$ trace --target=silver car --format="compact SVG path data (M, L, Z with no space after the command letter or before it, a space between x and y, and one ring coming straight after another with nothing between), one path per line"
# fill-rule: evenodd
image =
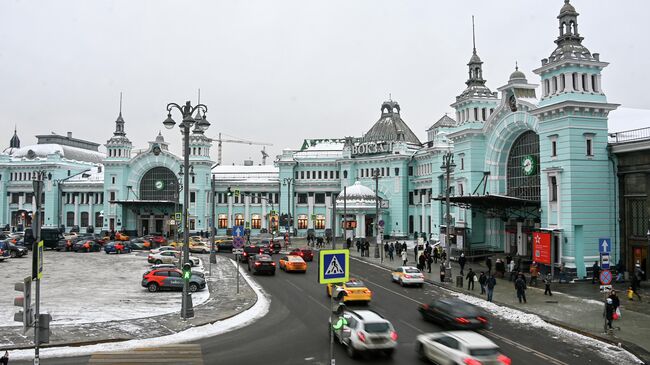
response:
M359 353L370 352L381 352L390 357L393 353L397 345L397 334L392 324L381 315L371 310L345 310L342 315L348 323L340 330L331 329L338 342L346 346L347 353L352 358L356 357Z
M480 334L470 331L447 331L418 335L415 348L420 357L440 365L469 364L500 365L511 365L511 359L501 353L499 347L493 342Z

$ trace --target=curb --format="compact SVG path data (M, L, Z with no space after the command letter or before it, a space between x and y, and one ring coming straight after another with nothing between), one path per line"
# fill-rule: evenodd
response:
M498 301L494 301L492 302L501 306L517 310L529 314L536 315L546 322L556 326L609 344L615 346L620 347L634 355L645 364L650 364L650 351L647 350L633 343L623 340L618 340L602 336L574 327L569 324L551 319L545 316L520 308L511 306ZM447 290L466 295L470 295L477 298L484 299L481 297L474 294L459 290L453 286L449 286L445 284L437 282L433 280L425 278L425 282ZM354 256L354 258L363 261L368 262L386 269L392 269L384 264L372 262L363 257Z

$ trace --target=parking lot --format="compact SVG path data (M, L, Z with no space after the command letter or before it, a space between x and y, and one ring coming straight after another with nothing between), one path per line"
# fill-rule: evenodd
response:
M41 313L51 313L54 324L67 324L84 323L141 318L178 311L180 307L181 293L166 291L151 293L141 286L142 276L150 266L147 262L148 251L117 255L108 255L103 252L85 253L61 252L46 250L44 254L44 270L41 285ZM14 291L14 284L22 280L31 274L31 252L27 257L11 259L0 262L0 290L3 294L0 298L0 327L22 325L13 321L13 316L20 308L13 306L13 298L21 293ZM193 294L194 306L208 300L209 294L207 289ZM207 259L207 255L195 255L203 260Z

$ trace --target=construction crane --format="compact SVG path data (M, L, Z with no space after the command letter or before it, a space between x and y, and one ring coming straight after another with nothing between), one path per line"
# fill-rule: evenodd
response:
M218 157L217 166L222 164L222 142L232 143L236 143L252 145L259 145L264 146L261 152L262 156L263 165L265 165L267 156L269 157L265 150L265 146L274 146L270 143L258 142L241 139L237 137L231 136L227 136L233 138L238 138L236 139L222 139L222 133L219 133L217 138L218 144Z

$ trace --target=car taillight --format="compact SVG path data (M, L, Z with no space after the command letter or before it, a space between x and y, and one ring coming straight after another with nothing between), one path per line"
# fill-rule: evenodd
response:
M408 279L412 278L412 276L407 274L404 275L405 278L410 278Z
M470 321L462 317L458 317L454 319L456 320L455 321L460 324L468 324L469 322Z
M397 333L395 331L391 331L390 336L391 340L396 341L397 341L398 337Z
M429 309L429 305L427 304L423 304L422 303L421 308L425 310Z
M512 362L511 359L504 355L500 354L497 358L497 360L501 362L502 364L507 365L511 365Z
M487 323L488 321L487 319L481 316L477 317L477 319L482 323Z
M274 262L270 263L273 265L271 266L276 266L276 263Z
M259 266L262 264L259 262L255 262L255 266Z
M358 335L358 339L362 342L365 342L366 341L366 337L364 333L360 331L357 335Z
M464 364L471 365L480 365L483 364L479 361L475 359L471 358L465 358L464 360Z

